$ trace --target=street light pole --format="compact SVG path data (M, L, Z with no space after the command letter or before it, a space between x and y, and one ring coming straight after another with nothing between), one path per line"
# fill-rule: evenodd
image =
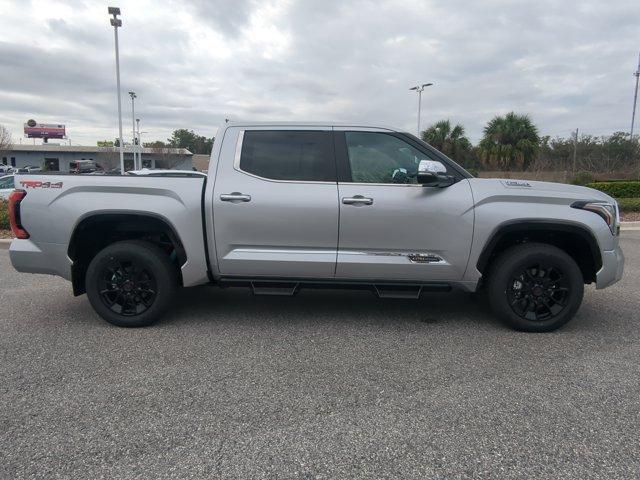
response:
M117 88L118 110L119 132L119 150L121 174L125 174L124 163L124 150L122 128L121 94L120 81L119 56L118 33L118 27L122 27L122 20L117 17L120 15L120 9L117 7L108 7L108 13L113 16L110 20L110 24L114 27L115 49L116 68Z
M138 158L140 169L144 168L143 167L142 162L142 145L140 135L140 120L138 117L136 120L136 132L137 144Z
M639 54L638 67L634 75L636 78L633 108L631 125L630 134L630 139L633 140L633 136L635 119L637 99L638 93L640 74L640 56Z
M136 137L135 114L135 99L138 96L132 91L128 91L131 98L132 106L132 145L133 167L135 171L137 169L136 154Z
M410 88L410 90L415 90L418 94L418 102L417 125L417 136L420 137L421 110L421 103L422 93L426 87L431 86L434 84L432 83L427 83L425 84L420 85Z
M577 153L578 137L579 130L577 127L575 132L574 139L573 158L572 167L572 171L575 176L576 168Z

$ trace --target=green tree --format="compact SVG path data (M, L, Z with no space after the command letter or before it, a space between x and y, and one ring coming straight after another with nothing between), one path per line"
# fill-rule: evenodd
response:
M185 148L195 154L210 154L213 144L213 138L207 138L197 134L192 130L182 129L178 129L173 132L171 137L167 141L169 146L176 148Z
M7 128L0 124L0 154L5 154L12 149L12 137L10 132Z
M502 170L514 170L518 169L527 170L536 157L540 141L537 128L527 115L519 115L514 112L510 112L503 116L496 116L488 123L484 130L484 136L480 143L483 160L490 166L495 166Z
M143 146L146 148L170 148L170 146L164 142L159 140L155 140L157 141L147 142L143 142Z
M465 130L463 126L457 123L453 128L449 119L436 122L421 134L422 140L428 143L432 146L461 164L467 164L472 155L472 144L465 135Z

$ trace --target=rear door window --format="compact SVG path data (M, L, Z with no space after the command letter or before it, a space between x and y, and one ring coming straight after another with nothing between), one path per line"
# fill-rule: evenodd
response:
M241 156L239 166L240 170L267 179L285 181L309 181L336 182L335 163L333 151L332 133L327 131L295 131L285 130L277 131L255 130L246 130L243 137Z

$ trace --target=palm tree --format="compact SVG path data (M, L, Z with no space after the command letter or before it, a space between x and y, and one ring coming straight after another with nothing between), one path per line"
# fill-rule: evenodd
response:
M472 148L471 142L465 135L465 131L463 125L457 124L452 128L451 122L447 119L438 121L422 132L422 140L458 162L463 163L470 155Z
M503 170L511 170L519 168L526 170L535 158L539 147L540 140L537 128L527 115L519 115L513 112L509 112L504 116L496 116L488 123L484 130L484 136L480 143L480 147L483 158L489 164L496 165Z

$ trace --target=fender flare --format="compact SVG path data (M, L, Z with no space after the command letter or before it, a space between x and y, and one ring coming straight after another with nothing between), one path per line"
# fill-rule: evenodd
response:
M486 243L480 255L476 264L477 270L483 273L495 248L505 236L515 233L535 232L566 233L574 234L585 240L589 247L597 272L602 266L602 260L601 251L596 238L591 230L581 224L550 220L540 219L528 219L524 220L516 220L508 221L497 226Z

